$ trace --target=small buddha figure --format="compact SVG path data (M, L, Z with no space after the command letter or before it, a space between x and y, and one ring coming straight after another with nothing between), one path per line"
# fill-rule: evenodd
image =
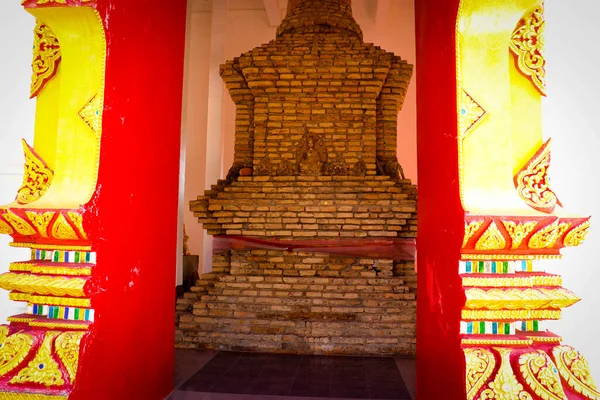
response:
M297 154L297 164L299 175L306 175L315 176L323 174L323 167L327 160L327 155L326 150L322 142L322 139L318 139L312 134L307 134L302 138Z

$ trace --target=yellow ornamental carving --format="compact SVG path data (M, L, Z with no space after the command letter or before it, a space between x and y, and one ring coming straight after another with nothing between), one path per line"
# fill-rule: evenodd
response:
M53 172L26 142L22 140L25 157L25 168L23 182L20 188L19 188L16 200L19 204L28 204L38 199L44 195L52 183L53 176Z
M565 246L573 247L580 245L584 241L586 236L589 231L590 226L590 222L587 221L575 227L567 233L563 242Z
M555 347L552 352L553 357L559 372L561 376L575 392L579 393L589 399L600 399L600 394L591 375L589 365L587 361L580 352L570 346L563 345Z
M477 242L475 248L478 250L493 250L504 249L506 245L506 241L504 237L495 223L496 222L492 222L484 233L481 237Z
M520 354L519 361L520 370L526 382L536 395L545 400L567 400L558 371L556 367L550 358L545 352L538 350L539 351Z
M479 398L481 400L533 400L531 394L524 390L522 385L518 382L510 365L510 356L511 350L507 348L494 348L501 355L501 365L495 377L493 382L490 383L488 388L484 390Z
M96 135L101 135L103 100L103 95L96 95L80 110L79 115Z
M511 237L512 244L511 248L515 249L519 247L523 240L534 228L537 224L536 222L518 223L511 221L504 221L503 223L507 231Z
M24 236L30 236L36 234L36 230L23 219L18 216L10 211L2 215L5 220L12 225L15 231Z
M539 249L548 248L552 247L558 238L558 220L557 220L534 234L529 241L528 246L532 249Z
M524 276L513 274L503 274L499 276L491 278L485 277L462 277L462 283L464 287L546 287L558 287L562 286L562 277L557 275L529 275Z
M70 220L77 229L82 238L87 239L87 235L83 227L83 216L80 214L76 212L68 212L67 214Z
M491 376L496 364L494 356L491 351L481 348L465 348L464 351L466 363L466 378L467 400L473 400L479 391Z
M61 361L66 367L72 385L74 383L78 367L79 355L81 340L85 334L84 332L66 332L57 337L55 344L55 350Z
M531 207L541 212L550 213L555 209L556 205L561 205L555 193L551 190L548 175L548 171L550 164L550 144L551 140L549 139L534 155L514 178L514 183L520 197Z
M474 221L465 226L465 230L463 242L462 247L464 248L466 245L469 239L474 235L477 230L479 230L483 223L482 221Z
M53 225L52 230L52 236L57 239L70 240L77 240L78 237L73 228L62 214L59 214L56 220Z
M2 345L2 344L6 338L9 332L9 327L5 325L0 325L0 345Z
M568 307L581 300L567 289L561 288L538 288L516 289L489 289L485 290L478 288L469 288L465 292L467 298L465 307L469 309L479 309L498 310L502 309L511 310L523 309L524 310L543 309L547 308L560 309Z
M24 273L16 273L11 272L0 275L0 288L11 291L13 290L24 293L33 293L43 295L85 297L84 287L87 281L86 279L74 277L50 276L43 276Z
M63 386L65 383L58 364L52 356L52 346L54 339L61 333L54 331L48 331L45 335L44 339L34 359L28 363L27 367L23 369L14 377L10 381L11 384L22 383L33 383L43 385L47 387L52 387Z
M26 214L27 217L37 229L41 236L47 238L48 236L47 229L52 219L55 214L54 212L50 212L38 213L30 211L27 211Z
M14 231L11 226L4 221L2 220L0 220L0 234L9 234L9 235L14 233Z
M61 53L59 43L57 38L53 31L46 25L38 21L35 26L34 33L33 58L32 65L32 79L30 91L30 97L32 98L38 95L46 83L52 79L56 75L61 58Z
M467 136L468 132L486 116L486 112L481 105L472 98L466 91L462 90L460 93L460 100L458 118L460 139L463 139Z
M0 376L6 375L8 373L13 370L22 363L29 353L33 345L33 336L23 333L17 333L7 337L4 341L0 343Z
M532 10L527 12L519 21L512 35L509 47L515 58L516 65L520 72L529 78L542 95L546 96L545 65L545 60L543 56L544 46L544 29L543 6L540 4Z

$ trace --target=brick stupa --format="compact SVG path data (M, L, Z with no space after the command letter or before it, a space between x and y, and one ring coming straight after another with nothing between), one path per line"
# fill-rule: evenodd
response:
M254 351L342 354L415 354L415 280L412 261L361 255L348 255L338 249L378 241L416 237L416 187L404 178L397 157L397 114L401 108L412 73L412 66L392 53L363 42L361 29L353 19L350 0L289 0L287 15L279 26L276 39L221 65L221 75L236 106L235 161L227 176L189 205L210 235L290 244L290 248L233 248L214 255L212 273L203 275L191 291L178 301L177 345L183 347ZM337 252L292 250L298 241L322 248L336 242Z

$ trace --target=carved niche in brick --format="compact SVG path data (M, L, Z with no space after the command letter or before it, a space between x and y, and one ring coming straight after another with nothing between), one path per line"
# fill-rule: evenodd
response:
M327 150L324 144L322 135L306 132L300 141L296 152L297 170L298 174L303 175L315 176L322 175L325 166L327 162Z

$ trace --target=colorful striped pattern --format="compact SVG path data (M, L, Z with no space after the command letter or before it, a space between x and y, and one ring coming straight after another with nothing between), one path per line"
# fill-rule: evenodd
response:
M96 264L96 253L87 251L75 251L53 250L47 250L31 249L31 259L35 261L67 262L74 263L89 263Z
M535 320L530 320L528 321L522 321L520 324L521 330L524 331L532 332L536 332L540 331L539 326L539 321Z
M496 322L476 321L472 321L468 322L464 321L461 321L460 332L462 334L473 334L506 335L515 335L515 323Z
M514 261L460 261L459 266L459 273L464 274L482 273L491 274L505 274L524 271L529 272L533 271L531 260L518 260Z
M86 308L78 308L58 306L53 306L29 304L27 310L28 314L43 316L52 319L60 319L78 321L87 321L94 322L94 310Z

